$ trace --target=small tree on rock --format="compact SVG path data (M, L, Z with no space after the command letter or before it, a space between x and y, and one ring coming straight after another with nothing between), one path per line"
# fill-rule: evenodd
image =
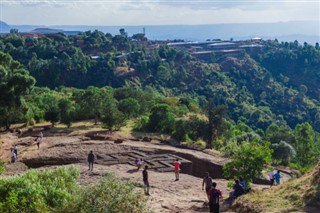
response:
M232 158L232 161L227 163L223 168L224 172L224 176L229 178L236 177L241 177L250 182L253 178L261 176L262 171L266 164L271 163L271 156L272 152L269 147L269 143L261 144L254 142L250 143L245 141L238 150L237 150Z

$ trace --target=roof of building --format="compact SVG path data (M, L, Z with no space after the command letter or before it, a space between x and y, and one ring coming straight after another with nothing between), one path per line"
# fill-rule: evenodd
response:
M60 33L64 33L64 31L59 29L43 28L37 28L29 32L32 33L47 34L53 34Z
M248 44L246 45L242 45L238 47L243 48L257 47L263 47L263 45L257 44Z
M208 46L219 46L232 45L236 45L236 43L230 42L218 42L220 43L216 43L208 44Z

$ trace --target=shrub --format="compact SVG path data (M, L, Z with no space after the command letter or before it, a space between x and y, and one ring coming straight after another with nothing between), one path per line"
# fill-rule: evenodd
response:
M74 167L63 167L53 170L46 170L42 171L36 170L30 170L24 174L5 179L0 179L0 212L8 212L12 213L29 212L37 213L48 212L53 212L57 210L71 199L72 194L76 192L78 188L77 179L79 175L79 171Z
M261 173L266 164L271 162L271 155L272 153L268 143L262 145L256 142L250 143L245 141L237 151L236 151L232 157L232 161L226 164L223 169L225 177L243 177L246 182L250 182L253 178L261 176Z
M85 213L98 213L102 212L115 213L142 213L146 212L145 205L145 200L142 194L138 194L134 193L134 187L132 183L128 182L123 182L117 178L111 175L107 176L98 184L91 186L80 188L77 182L79 175L78 168L73 167L63 167L53 170L30 170L24 174L5 179L0 179L0 212L21 213L21 212L32 213Z
M128 98L121 100L119 103L119 110L123 113L129 118L132 118L137 116L138 115L141 108L139 101L133 98Z
M122 112L115 108L115 109L108 111L104 112L102 116L101 120L103 123L105 128L109 129L110 130L115 130L117 131L122 127L126 125L127 119L125 115Z
M238 142L235 140L229 140L231 141L227 141L221 148L220 151L221 151L227 156L232 156L236 154L234 153L237 153L241 146L239 146Z
M296 152L294 148L289 144L284 141L280 141L282 142L276 144L272 144L271 147L273 150L273 157L278 160L279 160L281 164L287 166L290 161L296 156Z
M112 213L141 213L146 212L145 205L145 200L142 194L138 194L134 192L134 185L129 182L123 182L114 176L112 175L108 175L103 179L98 184L84 188L65 206L62 212L67 213L101 213L105 212Z
M200 139L198 139L194 144L200 147L201 148L205 149L206 147L206 142Z
M151 112L147 126L147 130L151 132L168 133L172 133L174 129L175 120L176 116L175 115L172 111L171 107L165 104L158 104L152 108Z
M139 131L143 130L142 131L146 129L146 125L147 125L149 121L149 117L145 115L144 115L140 117L139 117L135 123L134 124L134 130L139 130L137 131L141 130Z

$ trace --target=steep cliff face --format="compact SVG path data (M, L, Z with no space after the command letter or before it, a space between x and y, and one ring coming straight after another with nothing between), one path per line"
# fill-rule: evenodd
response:
M285 183L278 187L273 187L269 189L256 191L248 194L237 199L233 206L236 212L290 212L294 211L311 212L320 212L320 163L317 166L301 177Z

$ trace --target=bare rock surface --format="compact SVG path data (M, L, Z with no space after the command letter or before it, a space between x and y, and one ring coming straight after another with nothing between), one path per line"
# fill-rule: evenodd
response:
M79 183L83 185L88 185L96 183L105 175L109 173L113 173L120 178L132 181L136 186L137 193L143 193L142 170L138 171L133 164L133 157L141 154L148 165L155 163L151 161L147 162L150 155L173 155L192 163L192 168L187 172L183 170L179 181L174 181L175 178L171 164L167 166L166 172L160 172L154 169L158 164L153 166L149 172L149 181L151 186L150 193L147 204L151 212L164 212L168 213L179 212L208 212L207 200L205 192L201 190L202 181L205 171L209 171L214 178L225 199L231 190L227 186L227 180L221 179L222 175L222 167L228 160L220 156L216 156L195 150L179 148L164 144L159 141L154 139L150 142L144 142L137 140L132 140L132 136L127 138L122 135L113 134L108 132L108 136L94 134L95 138L94 140L85 133L74 133L70 131L64 132L62 131L57 134L49 133L44 132L44 137L39 149L37 149L33 135L29 134L24 137L20 138L11 133L1 134L0 141L0 158L8 162L10 159L10 149L14 143L18 145L18 158L16 163L12 164L8 163L7 170L4 175L8 176L20 173L26 171L28 167L41 169L46 168L54 168L59 166L74 165L78 167L80 171ZM93 171L88 171L87 156L91 149L96 157L96 162ZM124 141L120 144L113 143L118 137ZM253 188L263 188L267 186L253 185ZM223 212L228 212L228 207L222 206ZM133 153L134 155L127 156L128 153Z

